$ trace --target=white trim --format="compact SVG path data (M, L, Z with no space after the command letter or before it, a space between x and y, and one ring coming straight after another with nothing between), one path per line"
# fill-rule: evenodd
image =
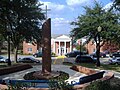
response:
M56 53L56 42L54 42L53 47L53 52Z
M66 40L64 43L64 54L66 54Z
M68 53L67 46L67 42L70 43L70 48L69 46L71 52L71 38L65 35L62 35L54 39L53 40L53 52L57 54L57 55L61 55L61 47L60 43L63 42L64 43L64 47L63 45L64 48L64 50L63 54L64 54ZM58 48L56 47L56 43L57 41L59 45L58 44ZM59 48L59 53L58 51ZM57 53L56 51L57 49ZM66 53L66 51L67 51L67 52Z

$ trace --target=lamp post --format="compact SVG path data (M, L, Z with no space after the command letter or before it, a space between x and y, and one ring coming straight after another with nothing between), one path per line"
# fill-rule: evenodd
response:
M97 29L98 33L97 31L97 39L98 37L97 42L97 47L96 45L97 50L96 54L97 56L97 61L96 65L99 66L100 66L100 62L99 58L100 54L100 33L102 29L103 28L99 26Z
M98 28L98 32L101 32L102 28L100 25Z
M81 60L81 56L82 52L81 54L82 48L82 39L80 39L80 58Z
M10 53L10 30L8 28L7 32L8 38L7 37L8 47L8 66L11 66Z
M72 33L71 37L72 37L71 41L72 45L71 46L71 50L73 51L74 39L74 35Z

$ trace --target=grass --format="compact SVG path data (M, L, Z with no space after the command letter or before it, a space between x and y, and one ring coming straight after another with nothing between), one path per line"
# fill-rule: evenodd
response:
M8 67L7 63L0 63L0 68Z

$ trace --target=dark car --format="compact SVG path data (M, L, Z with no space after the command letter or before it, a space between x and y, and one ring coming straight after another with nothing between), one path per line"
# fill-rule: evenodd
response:
M93 58L89 55L77 55L75 59L75 62L78 63L95 63L96 62L96 58Z
M38 52L38 53L33 54L34 57L42 57L42 52Z
M39 62L41 61L34 58L30 57L27 57L23 58L21 60L21 57L18 61L18 62L27 63L41 63Z
M0 63L5 63L9 61L5 58L6 57L1 56L0 57Z
M120 52L115 52L110 55L111 58L120 57Z
M106 58L106 53L100 52L100 57L104 58L105 56ZM91 54L90 55L90 56L95 57L97 57L97 54L95 53Z
M67 57L76 57L76 56L81 54L82 55L85 53L78 51L73 51L64 55Z

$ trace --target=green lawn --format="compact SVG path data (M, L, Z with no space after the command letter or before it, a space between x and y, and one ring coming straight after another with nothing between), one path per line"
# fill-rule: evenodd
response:
M2 68L7 67L7 63L0 63L0 68Z

